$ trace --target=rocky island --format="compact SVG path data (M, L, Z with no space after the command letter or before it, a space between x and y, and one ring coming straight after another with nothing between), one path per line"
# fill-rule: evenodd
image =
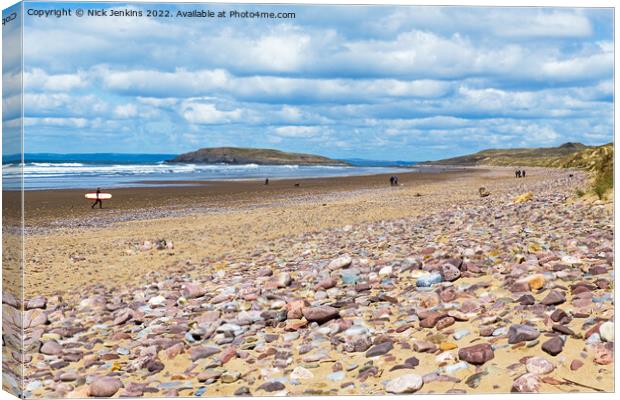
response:
M215 148L203 148L195 151L182 154L167 162L172 163L220 164L234 164L287 165L291 164L298 165L324 165L347 166L346 162L316 155L309 154L285 152L273 149L244 148L230 147L219 147Z

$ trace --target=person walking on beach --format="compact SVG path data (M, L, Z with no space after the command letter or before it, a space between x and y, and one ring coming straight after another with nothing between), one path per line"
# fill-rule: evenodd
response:
M99 208L102 209L103 202L102 201L99 197L99 196L101 192L101 188L97 188L96 193L96 199L94 203L92 204L91 208L94 209L97 204L99 204Z
M524 179L526 175L526 171L524 170L522 170L522 176Z
M267 177L264 182L264 185L269 185L269 180Z
M520 178L521 176L521 172L520 170L516 170L515 172L515 176L516 178Z

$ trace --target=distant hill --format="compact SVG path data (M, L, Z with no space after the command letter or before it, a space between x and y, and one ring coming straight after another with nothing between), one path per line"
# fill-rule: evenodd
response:
M460 165L467 166L484 165L507 166L533 166L560 167L562 163L562 158L590 148L580 143L572 143L568 142L558 147L540 148L491 149L485 150L472 154L435 161L427 162L424 164L453 165Z
M580 143L566 143L558 147L521 149L492 149L478 152L478 153L431 162L427 164L450 165L463 165L467 166L482 165L525 167L529 166L565 168L577 168L589 171L592 175L593 179L589 190L595 194L602 200L613 187L613 156L614 152L613 143L597 146L587 146Z
M278 150L268 149L227 147L219 147L215 148L203 148L196 151L185 153L167 161L171 163L221 164L248 164L271 165L330 165L345 166L350 164L340 160L336 160L321 156L308 154L284 152Z

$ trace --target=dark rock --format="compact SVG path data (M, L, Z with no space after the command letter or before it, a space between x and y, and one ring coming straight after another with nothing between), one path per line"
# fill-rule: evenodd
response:
M369 283L365 282L361 283L359 283L355 285L355 289L358 293L359 292L370 290L370 286Z
M64 361L57 361L50 364L50 368L55 369L61 369L67 367L69 364L69 362L62 360Z
M262 390L267 392L271 392L280 391L285 389L285 385L280 382L276 381L270 381L272 382L268 382L264 383L258 387L258 390Z
M518 293L527 292L530 290L529 286L527 282L515 282L508 290L512 293Z
M553 332L554 331L565 335L573 336L576 334L571 329L566 326L558 324L554 324L552 327Z
M541 333L534 327L528 325L520 324L515 324L510 327L508 333L508 343L513 344L525 341L530 341L536 339Z
M600 289L605 290L610 288L610 281L605 279L597 279L595 282L596 286Z
M589 318L590 316L590 314L585 312L577 312L573 311L572 314L572 315L574 318L578 318L582 319L585 318Z
M165 366L164 365L161 361L154 359L147 361L145 368L152 373L156 373L163 370Z
M420 322L420 327L427 328L431 328L435 326L439 320L445 317L447 317L447 313L441 312L433 312L425 316Z
M562 352L563 347L564 345L564 341L559 337L555 337L548 340L542 344L542 350L549 354L553 356L555 356L561 352Z
M370 348L366 353L366 357L374 357L378 356L383 355L389 352L393 349L393 345L392 343L388 341L389 342L384 342L376 345Z
M439 293L440 298L442 302L451 302L457 298L457 293L455 288L451 287L449 287Z
M535 304L535 297L530 294L525 294L518 298L516 301L517 302L521 305L531 305Z
M591 275L597 275L606 274L608 269L603 266L593 266L589 268L588 273Z
M358 379L363 382L364 381L370 377L373 376L373 377L378 375L379 374L379 370L376 366L368 365L359 370Z
M572 294L575 296L582 293L589 293L593 290L597 288L591 289L589 287L583 286L577 286L572 290Z
M494 352L492 346L487 343L482 344L478 344L470 347L461 348L458 353L459 359L475 365L481 365L490 360L494 358Z
M547 305L556 305L564 303L566 299L563 293L557 290L551 290L547 295L541 302L542 304Z
M333 319L339 318L339 312L336 308L329 306L319 306L315 307L307 307L303 309L303 315L308 321L315 322L321 324Z
M82 352L78 350L70 350L72 351L67 351L62 354L63 361L64 360L70 362L76 362L82 359L83 357L83 352Z
M239 388L234 392L234 396L249 396L251 393L248 387L243 386Z
M451 317L447 316L449 317L442 318L439 320L435 326L437 330L441 330L454 324L455 322L455 318Z
M419 365L419 360L415 357L410 357L404 361L404 364L411 367L414 367Z
M557 322L561 324L568 324L571 320L572 319L564 310L557 308L550 316L551 320L555 322Z
M200 347L193 347L190 351L190 357L192 361L194 361L205 358L218 353L221 351L218 347L212 346L202 346Z

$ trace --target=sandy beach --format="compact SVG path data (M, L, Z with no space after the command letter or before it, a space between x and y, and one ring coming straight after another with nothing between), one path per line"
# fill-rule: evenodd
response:
M261 244L269 240L350 224L417 215L430 207L447 206L453 200L477 197L477 191L469 188L471 184L483 183L494 176L479 177L484 170L463 169L444 173L399 173L401 187L389 187L389 175L378 175L296 180L272 180L267 187L260 181L221 181L201 182L198 186L112 189L113 200L104 204L105 209L90 209L91 203L83 198L84 190L61 190L29 191L25 193L26 231L30 233L26 245L31 250L26 257L29 278L25 281L27 296L38 294L60 294L69 297L77 289L93 283L111 285L141 282L142 276L154 269L166 268L191 260L199 263L204 257L217 258L233 252L239 255L251 253ZM175 247L172 255L157 257L138 250L145 240L153 242L160 239L171 241ZM441 188L446 181L452 182L449 187Z
M27 233L26 250L27 346L27 395L83 397L102 393L117 396L181 396L427 393L472 393L613 391L613 203L579 199L574 193L586 183L586 175L558 169L528 169L527 179L515 179L513 169L492 167L423 174L399 173L401 186L389 187L387 175L274 181L268 187L259 182L209 182L190 187L118 189L104 210L91 210L80 189L26 192ZM492 194L481 199L477 188L484 187Z
M508 6L407 4L179 3L34 2L7 7L3 15L3 96L3 389L21 399L50 398L357 396L420 394L615 393L614 205L616 8L611 5L568 4Z

